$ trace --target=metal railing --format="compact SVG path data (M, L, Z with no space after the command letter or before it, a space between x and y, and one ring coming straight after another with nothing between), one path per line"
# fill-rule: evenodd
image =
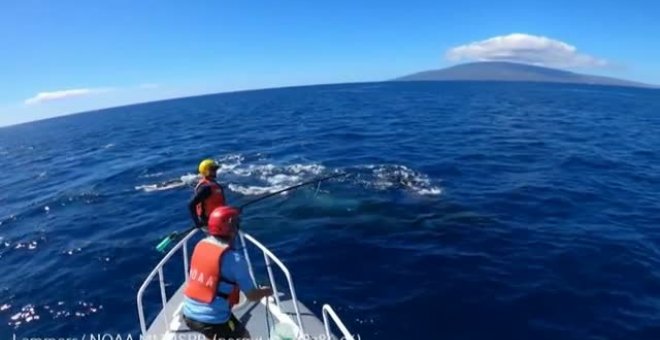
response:
M138 313L141 331L143 335L146 335L147 331L143 305L143 296L146 289L158 274L161 299L163 310L167 304L168 300L166 295L163 271L164 265L181 249L183 258L185 279L187 280L189 274L188 251L187 244L191 237L197 233L199 229L194 229L182 239L168 252L147 277L138 291L137 296L137 303ZM164 320L166 325L165 329L169 329L169 322L167 315L163 315Z
M324 304L322 308L323 317L323 321L325 329L327 339L331 339L330 325L328 315L334 323L341 332L342 334L342 340L356 340L329 304Z
M291 275L285 265L268 249L265 246L248 234L241 232L239 234L244 256L249 269L250 275L255 286L257 285L252 264L250 258L246 245L246 240L248 241L262 252L270 283L273 293L276 307L280 308L280 299L276 282L275 281L271 261L277 265L285 276L289 287L289 291L296 316L296 321L300 334L304 334L304 327L299 309L297 297ZM158 277L161 299L163 310L169 300L166 295L163 268L166 263L180 250L182 251L185 275L187 281L189 273L188 242L199 229L194 229L182 239L168 252L147 277L138 291L137 298L137 304L140 326L142 334L146 335L147 331L147 326L144 313L143 298L145 292L157 275ZM167 315L163 315L163 319L166 325L165 329L169 329L169 320Z
M290 272L287 268L271 251L258 241L248 234L240 232L242 233L239 233L244 255L246 259L253 282L257 285L253 272L253 269L247 249L245 240L247 240L260 250L263 254L266 267L276 306L280 309L280 301L276 282L275 282L271 264L271 260L278 266L286 278L292 303L293 305L296 317L296 322L299 329L299 334L305 334L301 316L299 309L296 293Z
M294 308L299 334L305 334L296 293L290 272L284 264L266 247L250 235L240 231L239 235L242 248L252 281L257 285L251 260L246 245L246 240L257 248L262 252L271 287L273 290L273 296L276 307L280 310L280 299L272 268L271 260L278 266L286 278L292 303ZM158 277L162 307L164 310L169 300L166 295L163 268L164 266L180 249L182 254L185 279L188 280L189 272L188 242L198 231L198 229L194 229L176 244L161 260L146 278L137 293L137 304L140 328L143 335L147 335L147 327L143 305L143 297L147 288L154 280L157 275ZM331 339L330 325L328 315L343 335L342 339L351 340L355 340L341 320L330 306L326 304L322 308L324 326L327 338ZM162 315L165 325L165 329L169 329L169 320L167 315Z

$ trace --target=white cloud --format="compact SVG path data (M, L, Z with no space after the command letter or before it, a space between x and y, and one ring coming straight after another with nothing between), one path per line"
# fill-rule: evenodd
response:
M45 92L41 92L34 96L25 100L24 103L28 105L38 104L51 101L55 101L60 100L77 97L81 97L90 95L100 93L111 91L111 89L107 88L82 88L78 89L74 89L64 90Z
M594 57L586 54L578 53L577 48L564 42L545 37L519 33L514 33L509 35L492 37L488 39L459 46L449 49L446 53L446 58L452 61L507 61L518 62L542 66L565 68L596 67L601 67L609 65L606 60Z

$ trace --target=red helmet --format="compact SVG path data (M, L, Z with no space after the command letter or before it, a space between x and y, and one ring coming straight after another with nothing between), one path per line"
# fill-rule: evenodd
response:
M229 236L238 229L240 212L237 208L226 206L221 206L213 210L208 219L208 231L210 235L217 236Z

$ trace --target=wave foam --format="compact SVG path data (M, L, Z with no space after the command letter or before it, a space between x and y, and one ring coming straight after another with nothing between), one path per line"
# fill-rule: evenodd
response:
M275 192L283 189L287 186L246 186L231 184L229 184L228 187L230 190L244 195L261 195Z
M220 176L225 173L230 173L242 164L245 159L244 155L237 154L235 155L229 155L219 159L217 161L220 166L217 171L217 175Z
M145 192L163 191L182 187L186 185L186 183L182 181L178 180L171 180L173 181L162 182L164 183L151 184L136 186L135 189L137 190L141 190Z
M199 179L200 177L199 175L195 174L188 174L181 176L180 179L181 182L187 185L195 185Z
M330 171L336 172L340 169L328 169L323 165L315 163L276 164L269 161L260 155L246 164L247 157L239 154L225 156L217 160L220 165L217 173L220 182L226 185L229 190L244 195L261 195L274 192L299 183L319 176ZM403 165L374 164L372 165L364 165L346 169L343 171L358 172L356 182L362 184L371 189L382 190L405 189L420 195L440 195L443 190L432 182L428 175L411 169ZM200 177L195 174L186 174L175 180L171 180L156 184L151 184L136 186L135 189L150 192L175 189L187 186L194 186Z
M198 180L199 176L195 174L187 174L182 176L178 179L165 181L160 183L135 186L135 190L140 190L145 192L149 192L169 190L179 188L186 186L194 186Z
M443 192L441 188L433 185L431 180L428 175L411 169L403 165L376 164L364 166L362 168L369 170L373 177L366 182L367 186L382 190L402 188L410 190L420 195L439 195Z
M269 163L264 164L250 164L246 166L237 166L232 168L232 170L225 173L225 181L229 182L228 187L230 190L244 195L260 195L275 192L309 179L313 178L323 173L327 169L322 165L314 163L310 164L298 164L280 165ZM261 185L254 185L255 180Z

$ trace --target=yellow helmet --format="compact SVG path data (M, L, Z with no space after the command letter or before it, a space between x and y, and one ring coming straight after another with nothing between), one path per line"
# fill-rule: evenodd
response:
M207 177L212 175L216 173L215 172L219 167L217 163L214 160L210 159L205 159L200 163L198 168L199 172L202 176Z

